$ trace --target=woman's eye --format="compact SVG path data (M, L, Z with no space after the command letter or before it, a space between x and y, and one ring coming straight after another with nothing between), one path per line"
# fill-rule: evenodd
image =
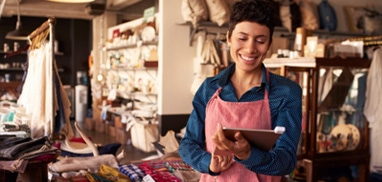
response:
M264 44L266 41L262 39L258 39L255 41L261 44Z
M244 41L247 40L247 38L241 37L239 37L239 41L240 40Z

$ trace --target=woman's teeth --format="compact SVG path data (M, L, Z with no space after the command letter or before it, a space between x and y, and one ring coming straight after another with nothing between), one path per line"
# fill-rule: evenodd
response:
M242 59L250 61L255 60L255 57L248 57L241 55Z

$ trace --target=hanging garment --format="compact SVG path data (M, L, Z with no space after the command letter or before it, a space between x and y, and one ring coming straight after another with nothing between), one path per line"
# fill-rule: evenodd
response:
M212 136L219 122L223 126L228 127L262 129L271 129L271 116L268 97L268 91L265 90L264 100L249 102L226 102L219 97L222 88L219 88L214 94L208 103L206 110L205 132L205 136ZM276 181L281 181L281 176L270 176L254 173L240 164L235 162L230 168L225 171L221 172L219 176L212 176L208 174L202 174L200 181L206 182L207 181L247 181L249 180L255 182L265 181L269 182ZM212 141L211 137L206 137L207 149L209 152L213 152L215 145ZM267 70L267 78L269 74Z
M370 131L370 148L371 152L370 165L370 171L376 173L382 174L382 154L380 150L382 146L382 140L380 134L382 131L382 115L381 110L382 104L382 98L378 93L382 88L382 49L380 48L375 50L373 55L373 59L369 69L369 72L367 78L366 97L365 101L364 114L367 119L369 123Z
M56 134L61 130L68 136L74 136L73 131L69 125L70 123L70 116L71 112L70 107L70 101L62 85L54 59L51 56L51 50L49 45L48 47L44 41L38 49L30 50L28 53L28 63L27 74L24 82L23 89L17 102L21 106L26 107L26 113L31 115L31 136L34 138L43 136L47 136L52 133L51 129L55 129ZM55 128L50 128L53 121Z
M49 113L45 113L48 109L52 109L52 89L47 85L52 82L51 71L48 69L51 68L48 64L49 60L47 60L48 51L46 45L42 43L39 49L30 50L28 53L28 69L27 74L23 88L23 90L18 100L18 105L22 106L26 108L26 114L31 115L31 136L34 138L44 136L45 125L48 125L48 121Z

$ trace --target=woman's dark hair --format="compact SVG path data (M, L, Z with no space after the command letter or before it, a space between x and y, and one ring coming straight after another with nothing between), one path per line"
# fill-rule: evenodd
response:
M233 9L230 18L228 34L228 37L231 37L232 32L237 24L244 21L255 22L265 26L269 28L270 34L270 40L272 41L273 32L279 18L278 5L277 3L271 0L243 0L237 2L233 5Z

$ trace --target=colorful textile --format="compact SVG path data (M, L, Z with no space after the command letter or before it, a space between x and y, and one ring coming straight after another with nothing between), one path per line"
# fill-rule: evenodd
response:
M97 173L92 173L88 172L87 174L86 172L86 176L90 182L112 182L114 181L110 180L103 176Z
M151 176L156 182L181 182L181 180L172 174L166 167L163 161L161 162L146 162L138 164L138 167L142 169L146 174Z
M146 174L145 174L143 170L142 170L137 166L134 164L129 164L127 165L120 165L119 167L119 171L124 174L128 176L131 180L133 182L140 182Z
M121 182L131 182L130 178L124 174L120 172L117 168L115 168L105 165L101 165L100 167L99 174L106 178L107 179L112 181Z

